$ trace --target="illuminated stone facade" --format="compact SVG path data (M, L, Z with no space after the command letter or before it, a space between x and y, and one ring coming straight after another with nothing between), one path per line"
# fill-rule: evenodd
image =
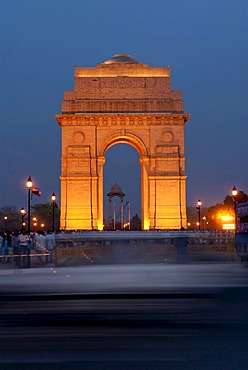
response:
M164 229L179 229L186 226L186 186L184 140L184 125L190 116L184 113L184 105L180 91L171 91L169 67L155 68L139 62L124 54L119 54L93 68L74 68L74 91L65 91L62 106L62 113L55 116L62 130L61 209L61 229L69 230L76 229L103 230L103 172L106 150L117 143L125 143L134 147L140 155L141 177L141 210L142 226L143 230Z

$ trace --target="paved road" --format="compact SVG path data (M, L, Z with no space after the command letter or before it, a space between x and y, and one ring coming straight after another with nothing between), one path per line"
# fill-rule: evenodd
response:
M61 268L47 267L38 269L16 270L11 269L0 272L1 285L0 340L0 357L1 369L152 369L247 369L248 357L247 353L248 335L248 299L247 268L238 263L216 264L137 265L92 266L72 268Z

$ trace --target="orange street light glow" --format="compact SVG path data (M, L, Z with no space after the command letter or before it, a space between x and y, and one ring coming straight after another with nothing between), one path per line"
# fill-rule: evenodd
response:
M235 224L223 224L223 230L235 230Z
M234 186L232 190L232 196L235 197L237 196L238 192L235 186Z
M33 185L31 177L29 175L29 177L26 184L28 188L32 188Z
M234 220L234 217L229 215L223 215L222 217L221 215L221 220L224 221L230 221Z

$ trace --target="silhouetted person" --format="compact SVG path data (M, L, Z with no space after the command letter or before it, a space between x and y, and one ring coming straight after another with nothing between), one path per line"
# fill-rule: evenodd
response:
M10 260L8 256L9 252L9 248L11 247L11 235L10 231L6 231L3 236L2 245L2 262L5 263L10 262Z
M43 231L39 230L38 229L37 234L35 237L35 249L38 255L37 258L37 264L45 265L45 256L43 256L46 252L46 238Z
M24 228L23 227L19 236L20 250L20 268L26 268L30 267L30 251L31 241L30 237L27 233L26 229Z
M14 261L17 267L20 267L20 247L19 234L18 230L15 230L12 236L11 242L13 250L14 257Z
M47 256L47 262L53 263L54 259L55 241L55 237L53 233L49 230L46 236L46 248L49 252L49 256Z

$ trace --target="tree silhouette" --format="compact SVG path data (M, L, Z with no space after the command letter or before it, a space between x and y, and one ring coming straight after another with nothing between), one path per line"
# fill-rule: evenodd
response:
M241 190L239 191L238 192L236 198L237 203L244 203L248 201L248 195ZM228 206L232 206L233 204L233 197L231 195L227 195L224 200L224 205Z

